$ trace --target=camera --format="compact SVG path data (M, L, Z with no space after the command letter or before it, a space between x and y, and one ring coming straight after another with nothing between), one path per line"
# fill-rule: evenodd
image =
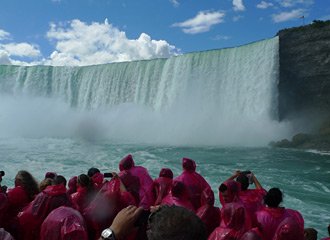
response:
M104 173L103 176L104 174L104 178L112 178L113 176L113 174L111 173Z

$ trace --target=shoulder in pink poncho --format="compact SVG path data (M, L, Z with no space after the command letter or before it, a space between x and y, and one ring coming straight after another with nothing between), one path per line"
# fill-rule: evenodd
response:
M81 214L76 210L72 208L68 207L59 207L51 212L47 217L42 224L41 228L40 239L43 240L88 240L88 236L84 220Z
M147 209L154 204L153 185L153 181L148 172L147 169L141 166L135 166L135 164L132 155L129 154L122 159L119 164L120 174L119 172L119 177L122 177L125 173L125 171L129 172L131 175L138 178L140 187L139 190L139 206L143 207L143 208ZM129 188L129 185L125 187Z
M246 189L248 190L240 191L239 194L239 198L240 200L243 204L251 221L252 228L253 227L257 227L257 221L255 213L260 209L263 207L263 199L267 192L263 189Z
M61 184L57 185L48 186L43 192L39 193L36 197L27 207L24 211L19 214L19 222L21 227L23 239L28 240L34 240L39 239L40 227L41 224L51 211L61 206L67 206L72 207L72 203L70 195L68 195L65 187Z
M224 224L223 226L220 226L215 229L209 237L208 240L238 240L245 232L246 231L245 226L245 210L241 203L227 203L223 208L221 211L221 218Z
M299 224L295 219L291 217L287 217L280 223L275 233L273 240L304 240L304 231Z
M273 238L278 227L283 220L289 217L290 217L296 221L298 225L302 230L303 232L304 226L304 221L301 215L298 211L290 209L286 209L282 207L272 208L267 207L263 207L261 210L257 211L256 215L259 227L263 236L263 239L271 239Z
M220 225L221 214L219 208L214 206L214 201L215 201L213 192L211 189L207 188L202 192L201 201L201 206L197 211L197 216L204 222L206 230L207 236L208 236L212 233L214 229Z
M173 184L171 190L167 196L162 200L161 205L170 205L168 206L174 205L178 206L183 207L194 212L195 212L194 208L191 202L189 201L185 186L182 182L173 180Z
M158 178L154 180L154 189L156 200L154 205L159 205L164 198L168 195L171 189L173 181L173 172L168 168L163 168L161 170Z
M188 194L189 198L195 209L196 211L201 205L201 195L203 191L207 188L211 188L207 181L199 174L196 171L196 166L195 162L191 159L187 158L183 158L182 160L182 164L183 170L182 174L175 178L176 181L180 181L183 182L187 189Z

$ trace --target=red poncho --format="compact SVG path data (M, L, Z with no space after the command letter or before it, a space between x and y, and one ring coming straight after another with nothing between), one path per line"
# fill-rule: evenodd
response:
M304 240L304 231L299 224L295 219L291 217L287 217L280 223L277 229L274 237L273 240Z
M167 196L171 189L173 181L173 174L171 170L167 168L164 168L160 170L159 178L158 178L154 180L154 187L156 198L155 204L153 205L159 205L163 199Z
M84 220L81 214L76 210L72 208L63 206L56 209L51 212L47 217L42 224L40 234L40 239L43 240L88 240L88 236Z
M189 199L193 205L195 210L197 210L201 205L201 195L203 191L207 188L211 188L210 186L204 178L199 174L194 170L196 170L196 166L195 162L191 159L187 158L183 158L182 160L182 164L183 170L182 174L175 178L174 180L183 182L187 189L187 194L188 192Z
M170 193L162 200L161 205L170 205L168 206L174 205L178 206L183 207L194 212L195 212L194 208L192 204L188 199L188 195L187 195L185 187L183 183L178 181L175 181L174 179L173 184Z
M140 185L139 192L139 206L143 207L143 208L147 209L154 204L153 185L153 181L148 172L147 169L141 166L135 166L134 159L133 161L132 155L128 155L122 159L119 164L119 167L120 171L119 176L122 177L125 173L125 171L129 172L132 176L137 177L139 180ZM125 187L129 188L129 185Z
M294 219L302 230L304 229L304 222L302 217L300 213L294 210L290 209L286 209L282 207L275 208L263 207L261 210L257 211L256 215L259 227L263 236L263 239L273 239L273 238L278 227L282 221L286 218L290 217Z
M34 240L39 239L40 227L41 224L51 211L61 206L67 206L72 207L72 202L70 197L67 193L66 189L63 184L58 185L48 186L45 190L38 194L34 200L30 203L24 211L19 214L19 221L21 228L24 240Z
M212 190L208 188L203 191L201 199L201 206L197 211L196 215L204 222L206 229L207 236L208 236L212 233L214 229L220 225L221 214L219 208L214 206L214 194Z
M224 226L220 226L215 229L212 233L208 239L209 240L237 240L244 234L245 230L246 230L244 226L245 224L245 210L241 203L227 203L223 208L221 211L221 218L224 224Z

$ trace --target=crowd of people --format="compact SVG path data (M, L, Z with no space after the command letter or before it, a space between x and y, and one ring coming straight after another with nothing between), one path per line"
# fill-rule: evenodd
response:
M88 240L108 239L123 240L177 240L311 240L317 239L317 231L312 228L305 228L303 216L298 211L281 206L283 199L282 191L278 188L264 189L254 174L249 171L237 171L219 186L219 198L222 208L215 207L215 195L208 182L196 170L196 164L194 160L187 158L182 159L182 173L174 178L172 170L168 168L161 169L158 178L152 179L145 167L135 165L132 155L127 155L119 163L119 173L101 173L98 168L92 167L85 173L70 178L68 184L65 177L55 172L47 172L44 179L39 183L28 171L22 170L18 172L15 178L15 187L7 189L4 185L0 189L0 240L22 239L27 240L53 240L57 239ZM253 189L248 188L254 183ZM329 236L323 240L330 240Z

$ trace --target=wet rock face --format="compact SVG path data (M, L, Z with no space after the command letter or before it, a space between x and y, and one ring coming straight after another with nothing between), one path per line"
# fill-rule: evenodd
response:
M279 114L280 120L286 119L305 114L307 115L316 113L326 115L330 115L330 21L323 22L321 21L314 21L314 23L306 26L282 30L278 33L280 41L280 69L279 92Z

